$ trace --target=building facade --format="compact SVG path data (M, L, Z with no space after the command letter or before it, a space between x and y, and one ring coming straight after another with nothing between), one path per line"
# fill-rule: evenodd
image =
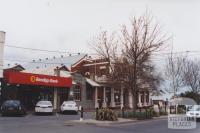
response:
M75 100L79 106L82 106L87 109L91 109L103 107L120 108L124 107L127 108L132 108L132 96L131 91L125 88L113 88L110 84L108 79L109 71L109 66L108 62L104 59L94 59L84 54L78 54L76 55L62 56L58 58L54 57L51 59L47 58L44 60L39 59L38 61L33 60L32 62L23 66L19 65L5 69L4 71L17 71L23 73L35 74L42 75L55 76L59 79L61 77L67 78L71 78L72 82L70 86L65 87L61 86L57 87L56 86L40 84L35 85L19 84L11 84L5 80L10 77L4 77L5 81L4 94L5 100L7 95L15 94L19 94L18 98L24 95L29 96L25 99L29 99L27 105L33 106L37 100L42 99L46 99L52 101L54 104L54 109L59 109L59 108L63 101L70 100ZM151 101L149 95L149 90L145 88L139 92L137 97L138 101L138 107L146 107L151 105ZM17 93L10 89L8 87L16 88ZM24 101L23 98L20 98Z

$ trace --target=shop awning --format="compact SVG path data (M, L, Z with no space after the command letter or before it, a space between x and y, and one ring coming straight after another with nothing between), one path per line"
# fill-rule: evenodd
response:
M96 82L90 79L86 78L86 82L90 84L91 86L96 87L100 87L102 85L100 85Z
M16 84L33 85L49 86L52 87L67 87L67 88L71 87L72 83L72 81L71 77L67 77L53 76L49 75L35 74L31 73L17 72L9 71L4 73L4 77L6 81L7 82L11 84Z

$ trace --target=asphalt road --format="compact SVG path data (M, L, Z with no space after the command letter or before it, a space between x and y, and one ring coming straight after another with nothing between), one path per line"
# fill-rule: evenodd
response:
M167 120L156 120L142 121L135 123L123 124L110 126L108 127L102 127L91 125L64 126L64 121L68 120L79 119L80 115L68 115L58 114L50 116L37 116L30 114L24 117L1 117L0 115L0 133L196 133L200 132L200 121L197 125L197 128L192 130L176 130L168 129L167 124ZM87 118L92 118L92 113L88 113L84 115Z

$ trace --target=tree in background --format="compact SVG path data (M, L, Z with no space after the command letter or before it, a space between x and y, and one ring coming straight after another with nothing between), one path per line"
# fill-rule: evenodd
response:
M188 56L184 55L179 55L175 56L170 56L167 61L166 66L165 72L167 80L170 81L170 85L168 91L174 93L175 98L177 96L177 92L182 90L183 92L186 87L187 89L185 95L186 96L194 96L195 100L196 95L194 95L192 94L196 94L199 95L200 89L200 60L196 59L189 58ZM188 97L190 98L192 97Z
M199 94L200 90L200 60L196 59L192 60L193 59L187 59L184 64L183 78L184 84L187 87L189 87L190 91L194 93Z
M186 60L187 57L183 55L179 55L173 56L172 52L171 54L167 59L165 67L165 76L167 80L168 83L169 81L169 87L167 87L167 92L175 94L172 96L176 97L177 96L177 92L181 89L180 88L184 86L184 82L183 78L184 76L184 72Z

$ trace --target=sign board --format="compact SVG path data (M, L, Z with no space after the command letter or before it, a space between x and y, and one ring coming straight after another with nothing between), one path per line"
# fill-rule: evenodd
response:
M7 82L11 84L16 84L33 85L49 86L52 87L71 87L72 83L72 79L67 77L51 76L47 75L33 74L30 73L16 72L9 71L4 74L4 75Z
M4 77L3 76L3 60L4 50L5 36L5 32L1 31L0 32L0 78Z

